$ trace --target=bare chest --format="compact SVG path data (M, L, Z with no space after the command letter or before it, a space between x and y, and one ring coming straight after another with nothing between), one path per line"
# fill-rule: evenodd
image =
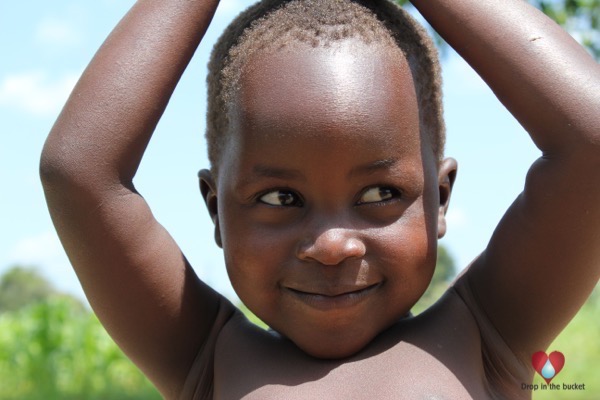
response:
M400 343L396 346L382 353L346 362L308 361L292 357L275 365L255 363L251 360L242 368L232 371L220 371L215 380L214 399L290 399L437 399L481 399L486 398L480 366L475 363L458 365L448 365L431 354L408 343Z
M350 358L342 360L320 360L309 357L284 339L275 340L258 333L245 335L243 340L223 341L217 349L214 382L214 399L287 399L412 399L489 399L485 383L478 329L473 324L454 321L450 325L438 320L432 321L422 320L392 328L376 340L362 352Z

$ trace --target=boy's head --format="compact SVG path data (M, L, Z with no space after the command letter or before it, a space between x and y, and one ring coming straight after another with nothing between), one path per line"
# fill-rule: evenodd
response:
M444 218L456 166L453 160L441 160L443 138L437 65L430 57L432 49L422 44L421 32L406 28L407 44L399 46L366 8L344 0L285 2L282 7L254 25L230 52L217 48L211 64L212 71L223 71L221 76L211 75L209 130L213 171L201 170L201 189L214 223L216 241L223 247L228 274L240 299L264 321L312 356L330 358L346 357L365 347L375 336L406 314L427 288L435 267L437 240L445 231ZM393 5L382 2L374 10L392 15ZM400 13L390 23L410 25ZM261 4L251 9L250 14L264 14ZM233 27L239 37L245 25ZM415 84L424 75L427 82Z
M230 24L214 47L209 66L208 84L207 141L211 168L216 175L224 143L228 140L230 105L235 98L240 76L250 58L257 53L279 50L294 43L303 42L313 47L326 46L350 38L356 38L368 44L377 43L399 48L409 63L418 98L422 133L429 141L439 161L443 158L445 139L445 127L443 115L440 68L436 49L426 30L415 21L407 12L388 0L357 1L351 0L263 0L246 10Z

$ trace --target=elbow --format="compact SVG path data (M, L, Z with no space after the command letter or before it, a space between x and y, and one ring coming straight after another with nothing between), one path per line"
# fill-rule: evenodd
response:
M39 168L40 179L44 188L45 189L68 181L69 174L67 166L66 157L59 151L57 151L57 147L52 141L51 137L49 137L44 146L40 157Z
M71 153L61 144L53 143L51 136L47 141L40 157L39 168L39 174L46 201L50 211L70 209L75 206L73 202L80 202L86 199L93 199L97 197L96 188L92 185L87 178L85 165L81 165L76 158L71 157Z
M81 188L84 179L86 164L83 160L78 160L74 153L69 147L54 138L50 134L44 146L40 157L39 168L39 175L44 190L47 195L51 192L57 192L68 193L71 188Z
M61 167L61 161L56 152L52 150L52 146L49 139L47 139L42 151L39 164L39 171L40 179L44 188L57 182L64 171Z
M86 196L93 198L103 196L105 192L120 188L123 184L117 169L112 167L110 162L106 161L106 155L96 155L77 142L73 143L58 139L58 135L50 134L40 155L39 168L39 175L42 186L48 200L56 198L62 199Z

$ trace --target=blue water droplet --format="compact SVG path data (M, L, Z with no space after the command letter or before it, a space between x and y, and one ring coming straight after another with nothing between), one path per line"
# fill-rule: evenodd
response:
M544 378L549 379L553 378L555 375L555 370L549 359L548 359L542 369L541 374Z

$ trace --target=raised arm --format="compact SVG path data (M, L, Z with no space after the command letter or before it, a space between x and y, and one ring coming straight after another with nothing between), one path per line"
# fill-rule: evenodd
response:
M109 332L128 355L151 378L166 398L176 398L194 357L211 330L221 299L215 292L199 281L171 237L156 221L144 200L136 191L132 181L146 147L176 85L206 30L219 0L139 0L106 40L80 79L48 137L41 159L41 175L50 211L58 233L93 308Z
M600 67L572 38L551 20L522 0L483 1L479 0L411 0L439 33L448 41L483 78L502 102L530 134L543 154L530 169L524 190L505 215L487 248L474 264L467 275L484 309L500 333L518 356L527 359L535 351L546 347L574 315L596 285L600 274L600 132Z

